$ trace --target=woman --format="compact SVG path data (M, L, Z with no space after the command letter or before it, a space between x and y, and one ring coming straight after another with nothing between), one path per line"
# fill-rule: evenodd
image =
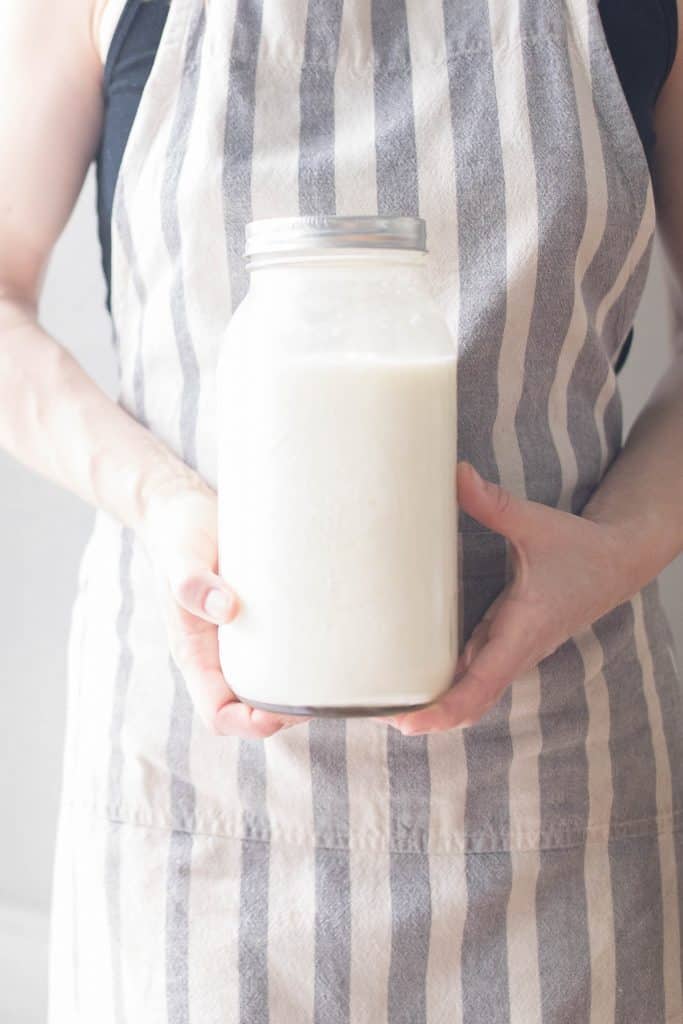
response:
M94 42L103 6L90 0L2 7L0 326L2 439L8 450L99 507L83 559L71 635L68 730L54 887L50 1022L438 1022L657 1022L682 1020L680 915L683 791L680 692L655 577L683 548L683 358L682 47L677 47L674 2L598 5L596 0L308 0L173 0L158 19L154 59L129 135L116 130L117 97L132 85L110 63L103 105L101 57ZM458 339L464 656L453 688L434 707L384 720L297 720L254 710L236 701L219 669L215 628L239 615L239 598L216 573L213 370L224 326L247 285L242 259L244 224L252 218L297 213L377 213L425 216L435 292ZM120 403L110 402L38 324L35 310L45 263L101 141L99 156L101 212L111 183L111 308L121 375ZM672 365L622 445L617 376L648 267L656 216L670 262L676 316ZM656 145L650 113L656 93Z

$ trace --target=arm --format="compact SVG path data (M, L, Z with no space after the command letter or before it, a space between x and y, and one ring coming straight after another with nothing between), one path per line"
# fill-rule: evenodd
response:
M0 444L27 465L138 530L142 525L150 493L194 485L195 477L185 466L92 382L69 353L42 329L37 320L38 298L49 255L71 212L98 144L102 121L101 66L90 31L89 0L69 0L62 4L45 4L38 0L0 0L0 139L0 194L3 198L0 231Z
M282 720L237 703L219 669L216 624L231 621L238 609L237 597L217 574L215 495L201 478L95 385L69 353L43 330L37 319L38 298L51 249L66 223L98 144L102 121L102 69L93 34L101 0L63 0L59 4L35 0L0 0L0 365L0 444L25 464L123 522L142 536L165 587L169 642L201 717L212 731L265 736L281 728Z
M425 709L385 719L408 735L475 724L500 698L509 684L533 668L573 634L580 631L640 590L683 551L683 194L680 187L683 177L683 16L676 60L658 102L656 113L657 142L655 180L659 232L666 251L673 311L672 363L637 419L624 446L580 516L514 497L502 488L482 480L468 464L458 466L459 503L473 518L509 539L514 563L514 578L489 609L466 646L457 669L455 684L439 701Z

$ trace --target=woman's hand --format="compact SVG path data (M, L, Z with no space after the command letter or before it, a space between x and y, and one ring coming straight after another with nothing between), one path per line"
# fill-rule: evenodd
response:
M240 702L230 688L220 669L217 624L230 623L239 613L239 597L217 573L216 494L199 481L195 489L186 489L153 499L148 506L141 535L154 565L164 602L171 655L183 676L198 715L212 734L259 738L269 737L284 727L304 721L304 717L276 715Z
M460 506L476 520L509 539L514 575L475 629L460 658L453 686L436 702L423 709L382 719L408 735L474 725L500 698L510 683L532 668L574 634L631 596L624 545L616 528L514 496L502 488L483 480L470 465L463 463L458 466L458 496Z

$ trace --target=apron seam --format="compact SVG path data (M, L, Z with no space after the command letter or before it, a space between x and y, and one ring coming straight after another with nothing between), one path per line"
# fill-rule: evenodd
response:
M365 843L356 837L349 841L339 836L314 836L309 833L283 829L271 823L265 828L210 828L208 815L198 815L200 826L189 828L179 822L144 820L139 814L126 816L119 810L97 807L83 801L73 800L68 802L73 811L114 826L125 826L166 833L181 833L233 841L372 853L385 852L410 855L449 856L455 854L500 854L512 852L530 852L559 850L675 834L683 830L683 809L656 816L583 827L553 826L544 829L516 830L511 842L509 830L482 831L463 836L444 837L435 844L430 844L428 834L411 840L387 842L383 836L372 842L373 833L368 830Z

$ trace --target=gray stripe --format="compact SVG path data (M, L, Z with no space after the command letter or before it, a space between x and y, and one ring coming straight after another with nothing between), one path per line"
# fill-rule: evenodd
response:
M114 697L110 726L110 760L108 772L108 807L111 820L105 856L105 883L107 891L107 907L112 953L112 980L115 1021L124 1021L123 984L121 952L121 901L120 822L122 818L122 779L123 767L122 734L125 718L126 702L132 670L132 653L129 640L129 631L133 613L134 600L131 576L131 568L134 544L134 534L129 528L123 528L121 534L121 548L119 566L119 580L121 591L121 601L117 622L117 635L119 643L119 660L114 688ZM146 291L137 263L125 198L124 181L122 177L117 182L115 211L117 228L129 265L137 297L143 311L146 300ZM133 380L133 414L145 426L145 388L142 358L142 322L141 318ZM115 327L113 336L118 337Z
M426 1021L426 979L431 923L431 897L427 840L430 810L430 775L427 737L404 737L392 728L387 728L387 758L390 800L390 833L391 949L388 988L388 1013L392 1024L419 1024ZM407 14L404 0L373 0L371 8L372 37L374 57L375 140L378 212L383 215L417 215L419 211L419 191L415 123Z
M120 240L130 269L131 277L140 309L136 356L133 374L133 401L134 415L143 425L148 426L145 410L145 397L143 351L144 318L147 302L147 293L146 286L137 261L137 255L132 236L125 194L125 180L122 175L117 188L117 201L115 210L116 222Z
M195 804L195 791L190 779L190 763L189 759L193 717L193 707L184 681L173 661L169 659L170 672L174 683L174 695L166 755L171 775L170 786L171 820L172 826L167 867L166 898L166 985L167 1019L170 1024L188 1024L190 1018L189 995L189 907Z
M233 17L233 34L229 66L228 89L224 136L223 190L224 202L224 221L233 310L246 294L248 281L244 260L245 225L251 218L251 190L256 78L262 19L262 0L237 0L237 7Z
M471 461L485 477L497 482L500 478L493 447L493 428L498 406L498 366L506 316L506 215L503 162L492 55L488 3L456 4L443 0L452 127L457 185L460 350L458 384L459 426L459 458ZM467 908L462 946L463 1021L467 1024L507 1021L509 1014L506 910L512 875L508 853L484 860L477 856L466 857ZM491 838L504 849L509 835L509 773L512 751L509 724L509 693L480 724L463 732L468 776L464 828L473 849L480 843L490 849ZM503 540L485 532L468 517L461 514L464 641L505 583L505 546Z
M663 1019L663 955L662 894L657 835L640 841L621 838L621 824L655 819L657 813L655 760L641 670L634 638L634 618L632 605L619 606L595 623L594 630L604 650L604 676L608 691L610 715L610 749L613 783L613 798L609 849L616 948L617 1021L641 1021L656 1024ZM648 966L644 977L643 964Z
M607 317L602 341L605 345L612 362L616 363L620 349L633 323L643 292L649 271L654 242L654 234L650 239L643 253L635 267L631 271L628 281L622 293Z
M541 40L526 37L522 42L538 200L539 248L535 296L525 357L524 381L516 418L516 426L523 462L527 497L556 506L560 500L563 482L561 465L550 428L548 400L575 305L574 272L588 213L586 179L581 132L565 25L556 8L549 5L544 14L556 14L554 32ZM540 821L542 835L562 820L584 835L588 819L588 769L585 745L588 723L583 661L571 640L540 666L540 699L539 716L542 744L539 760ZM580 1024L590 1016L590 953L587 903L582 845L562 860L571 862L571 870L557 872L557 855L542 850L536 889L539 974L543 1020ZM532 33L538 4L526 0L521 7L521 30ZM576 992L564 1010L557 1003L565 987ZM564 917L571 928L570 938L557 924ZM558 206L556 195L559 182L567 199ZM558 243L562 248L562 259L557 258Z
M543 1020L559 1024L579 1024L590 1019L591 959L585 879L585 840L575 848L561 852L542 850L537 881L536 902L539 972ZM541 834L548 834L560 822L583 837L589 822L588 762L585 744L588 726L588 709L584 685L584 665L575 643L570 639L549 658L542 662L539 669L541 686L540 721L542 744L539 761L540 817Z
M465 859L465 867L468 905L462 955L463 1016L464 1024L510 1024L506 915L511 883L511 859L508 852L500 853L470 853Z
M371 14L374 60L375 137L378 211L380 215L417 215L419 205L417 155L412 90L408 27L405 0L372 0Z
M620 391L616 388L606 405L603 420L603 425L607 450L607 466L609 466L619 453L622 447L623 425L623 411Z
M388 996L389 1020L394 1024L415 1024L426 1019L426 978L431 922L431 898L428 849L430 806L430 780L428 754L428 736L405 737L392 728L388 734L387 752L390 788L390 822L392 851L390 862L392 933Z
M613 311L612 320L620 326L615 329L616 337L623 340L631 321L625 317L634 309L634 303L640 296L646 278L652 244L651 240L648 249L640 261L620 300ZM603 426L607 448L607 464L611 463L621 451L624 436L623 423L622 393L616 387L605 407Z
M111 819L105 853L105 884L107 896L107 914L111 946L113 1003L114 1018L117 1024L124 1024L123 984L121 946L121 886L120 831L122 792L123 755L121 739L127 697L132 669L132 655L128 634L133 612L134 601L131 580L131 567L133 552L133 531L125 527L121 531L121 546L119 562L119 581L121 596L116 625L116 631L119 644L119 657L114 684L113 701L110 723L110 756L108 772L108 814Z
M300 91L299 207L302 215L334 214L335 175L334 114L335 71L337 62L343 0L309 0L305 36L304 59L301 70Z
M551 432L548 414L548 400L561 350L560 341L566 337L574 306L574 268L586 221L587 207L586 182L581 139L566 33L558 24L554 35L538 40L527 37L522 41L538 200L539 232L539 254L534 305L525 355L524 382L515 422L523 461L527 497L553 505L559 504L562 484L561 464ZM522 30L531 32L536 3L525 0L522 5ZM557 190L560 182L565 200L560 206L557 201ZM562 259L557 258L558 244L562 250ZM542 65L546 73L539 73Z
M171 130L160 197L161 207L161 225L166 245L173 267L173 277L170 292L170 304L178 354L182 371L183 385L180 407L180 434L182 457L189 465L196 469L196 425L200 384L198 363L187 319L183 270L181 233L177 199L178 183L188 146L190 130L195 108L199 76L199 55L205 28L205 8L202 3L197 8L189 28L189 36L182 69L180 89Z
M183 679L173 661L168 659L174 690L166 754L169 773L172 829L169 842L166 887L166 920L165 924L167 1021L171 1024L188 1024L190 1015L189 994L189 909L195 801L194 788L190 780L189 752L193 723L193 708ZM160 194L161 227L174 271L170 291L170 305L183 383L180 405L180 438L182 457L190 465L196 468L196 431L200 386L199 368L187 316L180 221L178 206L178 185L187 150L196 103L199 80L199 57L205 30L205 7L199 4L189 24L178 98L173 119Z
M237 784L241 802L244 840L241 853L238 940L239 1007L240 1024L267 1024L269 1015L268 998L268 961L267 957L270 831L266 803L266 755L263 741L240 739L238 749ZM224 148L223 174L224 220L233 311L246 293L248 282L243 256L245 225L251 218L251 189L257 65L262 22L262 0L238 0L233 17L233 33L230 58L223 144Z
M628 1024L642 1021L648 1024L665 1024L663 948L663 927L659 841L657 833L647 836L609 841L609 849L614 909L614 926L616 957L616 990L615 1023Z
M678 885L679 931L683 938L683 849L681 843L683 824L680 818L683 814L683 711L681 699L681 686L672 657L673 639L669 625L660 602L658 584L655 580L642 591L643 612L649 647L652 653L654 678L661 712L671 778L673 809L680 817L675 826L680 830L675 841L675 849ZM683 977L683 941L681 947L681 977Z
M240 740L238 754L238 788L241 796L244 840L242 844L241 861L239 924L238 933L238 956L240 1024L267 1024L269 1017L268 994L268 915L270 830L266 810L266 759L264 742L260 740Z
M603 468L600 440L596 423L596 402L608 375L610 364L615 364L630 327L645 284L650 265L653 243L652 238L630 277L623 292L606 317L601 338L596 338L594 330L589 331L573 371L568 390L568 431L577 462L577 481L572 497L571 508L576 513L580 512L600 482ZM606 408L604 424L609 462L616 456L622 444L622 423L619 397L615 395ZM610 280L618 274L623 261L608 269L603 267L601 281ZM623 207L617 207L612 214L620 225L623 218ZM606 236L612 243L612 252L618 251L618 240L611 236ZM617 205L610 201L610 210ZM588 288L589 295L595 290Z
M599 483L603 471L601 443L596 421L595 408L598 397L609 373L609 360L603 347L595 338L594 331L590 330L587 334L573 370L568 387L568 433L577 464L577 480L571 496L571 508L574 513L579 514Z
M585 843L575 847L557 850L541 850L536 899L539 973L541 988L542 1021L546 1024L579 1024L590 1020L591 1000L591 954L587 931L587 901L585 889ZM559 775L555 780L554 791L558 790Z
M346 722L318 719L309 724L309 740L315 844L315 937L314 1024L348 1024L350 1019L351 916L349 833L349 800L346 758ZM301 140L299 158L299 193L300 213L336 213L334 166L334 75L337 63L342 3L338 0L309 0L304 57L300 86Z
M315 947L314 1024L348 1024L350 1020L351 907L350 898L349 819L349 801L346 756L346 724L344 720L316 719L309 724L310 759L313 802L313 820L315 839Z
M647 197L648 179L642 160L642 145L634 124L605 39L601 20L596 5L590 4L589 45L594 98L598 113L597 121L604 156L608 201L607 216L603 237L585 276L582 291L587 310L589 325L593 323L600 301L616 279L626 260L641 223ZM616 348L624 339L625 325L631 322L644 284L644 273L642 279L631 283L604 324L603 337L597 338L593 329L589 328L569 385L568 406L568 429L577 464L578 477L571 503L573 512L580 512L600 480L602 467L600 441L595 422L595 404L608 372L608 360L616 358ZM619 162L613 157L615 144L624 155ZM641 263L648 268L651 253L649 248Z

